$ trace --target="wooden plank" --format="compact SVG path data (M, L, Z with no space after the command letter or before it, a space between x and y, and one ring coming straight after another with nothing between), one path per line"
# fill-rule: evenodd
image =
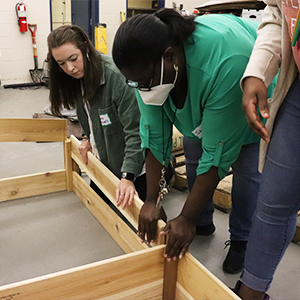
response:
M66 138L66 134L67 120L63 119L30 119L0 118L0 142L22 142L26 141L51 142L63 142Z
M20 176L11 178L0 179L0 201L12 200L22 198L38 195L61 191L66 190L66 185L65 170L60 170L58 171L48 172L24 176Z
M172 151L172 155L176 157L179 156L183 155L184 154L184 150L182 149L177 149L179 150L174 150Z
M91 189L89 185L85 182L83 178L79 176L76 172L73 172L74 191L76 194L99 222L122 249L126 253L149 248L146 244L140 242L140 238L136 234L118 215L101 199L95 191Z
M152 248L87 265L40 277L0 287L0 299L27 300L51 300L55 299L64 300L93 300L105 298L110 299L114 299L114 295L134 289L143 285L155 282L162 279L164 258L163 258L164 246L158 246ZM160 289L160 298L162 292Z
M216 189L214 193L213 200L214 198L214 206L218 209L226 213L229 213L231 210L231 195L217 189Z
M72 191L73 189L73 175L72 177L73 165L71 155L71 142L69 139L64 142L64 165L66 172L66 185L67 191Z
M195 299L223 300L240 300L240 298L215 276L210 272L197 260L189 253L185 253L187 254L179 261L178 270L178 275L177 280L180 285Z
M227 213L231 211L232 204L231 199L231 195L232 179L233 175L231 174L232 175L228 175L220 181L214 193L213 200L214 198L214 204L216 208L222 211Z
M193 297L177 282L176 289L176 295L175 300L199 300Z
M179 155L181 156L175 156L176 162L176 167L181 166L185 164L185 156L183 155Z
M161 280L154 281L150 283L138 286L129 290L123 291L122 292L113 294L112 296L106 297L101 298L101 300L162 300L162 296L161 294L163 282L162 278Z
M141 295L145 295L145 299L162 299L162 279L164 272L164 256L165 246L160 245L115 258L28 280L0 287L0 299L29 300L48 300L52 299L75 300L117 299L115 295L121 299L141 299ZM236 300L240 299L221 282L200 264L197 260L188 253L179 261L178 277L176 291L176 299L209 299ZM61 171L49 172L0 180L0 201L18 198L57 191L66 189L66 170ZM113 220L111 212L107 211L107 205L100 201L103 204L98 205L99 197L76 172L71 171L74 189L86 205L97 218L106 216L104 223L114 227L114 231L118 231L117 237L123 239L124 243L135 246L129 251L134 251L134 247L146 247L138 242L138 237L131 231L123 230L123 220ZM89 164L85 165L78 151L79 142L75 139L75 145L71 144L71 154L79 165L84 167L87 173L111 199L114 204L114 192L119 180L97 159L89 153ZM140 208L142 204L141 200L137 198L134 206L128 206L127 213L136 224ZM162 228L165 224L161 222L157 227ZM71 155L67 148L66 156ZM3 196L8 193L8 199ZM101 177L101 182L96 179ZM75 169L72 161L72 168Z
M178 268L178 261L180 260L176 259L174 262L173 260L169 262L165 259L164 267L164 271L163 290L163 295L162 299L165 300L174 300L176 295L177 272Z
M89 178L93 180L97 185L111 201L115 205L115 192L117 187L119 183L119 179L102 163L90 152L88 154L88 164L86 165L83 161L82 157L78 149L80 142L73 136L71 136L72 148L72 159L78 164L81 169L84 169ZM133 201L132 205L126 207L126 209L122 211L123 214L134 227L137 228L137 222L140 209L143 203L139 198L135 196L135 201Z
M96 184L104 193L110 200L112 203L137 230L138 226L138 219L139 213L143 203L137 196L134 197L134 201L131 205L127 205L125 210L121 209L122 208L116 206L115 196L115 192L120 180L102 163L90 152L88 154L88 164L86 165L83 161L82 157L78 150L80 143L74 136L71 136L70 139L72 143L72 152L71 150L72 159L78 164L81 169L84 169L89 178L93 180ZM160 229L164 227L165 223L160 219L158 222L158 239L152 245L156 245L160 244L165 241L164 237L160 237L159 233Z
M184 165L180 166L175 168L176 173L182 175L186 175L186 166Z
M186 175L181 175L177 173L176 172L175 179L174 188L175 188L180 191L188 188L187 180Z

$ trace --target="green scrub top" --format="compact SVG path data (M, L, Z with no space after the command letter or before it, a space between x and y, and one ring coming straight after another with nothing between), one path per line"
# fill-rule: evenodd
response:
M245 116L242 110L242 92L240 86L240 80L243 74L250 56L256 37L256 31L259 23L255 21L237 17L233 15L217 14L210 14L195 18L196 28L184 45L188 83L188 89L185 103L183 109L176 109L170 95L162 106L144 105L137 89L136 92L141 114L140 130L143 149L150 149L154 156L162 163L168 164L171 158L172 146L172 132L173 124L185 136L197 139L202 141L203 153L197 168L197 176L206 172L213 166L217 167L220 179L225 177L231 165L237 158L243 145L259 141L260 137L250 130L247 124ZM274 90L274 83L268 89L269 94Z

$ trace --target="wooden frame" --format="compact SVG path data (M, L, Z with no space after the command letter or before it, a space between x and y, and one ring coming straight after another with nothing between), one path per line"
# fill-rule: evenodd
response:
M167 264L163 257L165 247L164 240L158 240L154 246L150 248L140 242L139 236L119 217L108 206L90 187L77 172L78 168L84 169L86 173L101 189L114 204L115 189L119 181L102 163L91 154L89 154L89 164L85 165L78 151L79 142L74 136L66 140L66 120L50 119L0 119L0 142L41 141L59 141L64 143L64 169L60 170L12 178L0 179L0 201L4 201L64 190L74 191L81 200L123 250L126 254L113 258L55 273L7 285L0 287L0 299L27 300L54 300L123 299L207 299L238 300L239 298L190 254L188 253L179 261L177 273L173 262ZM121 212L133 226L137 229L138 215L142 202L136 197L134 203ZM163 286L172 284L166 279L166 271L171 268L171 276L175 277L176 296L170 296L163 294ZM165 226L161 220L158 227Z

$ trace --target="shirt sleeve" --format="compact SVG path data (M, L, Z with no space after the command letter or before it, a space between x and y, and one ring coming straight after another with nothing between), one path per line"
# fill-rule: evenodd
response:
M136 91L136 95L138 100L139 108L141 113L140 132L142 142L142 146L143 150L149 149L158 161L163 164L168 165L171 158L172 148L172 124L170 120L167 116L164 110L163 106L146 105L143 102L138 91Z
M129 87L123 82L123 87L121 90L120 97L118 103L118 111L119 119L123 127L125 144L124 157L123 163L121 168L121 172L127 172L132 173L136 176L140 174L144 163L144 159L143 152L141 146L141 142L139 130L140 114L134 91L133 89Z
M244 55L236 55L233 57L229 57L223 61L216 67L217 73L213 81L214 82L209 97L204 105L202 123L202 141L203 153L197 169L197 175L205 173L213 166L217 167L220 180L225 177L232 163L237 159L244 141L244 135L247 129L247 124L245 116L242 110L242 92L239 83L241 77L248 60L248 57Z
M277 73L281 62L281 51L282 29L282 14L281 10L277 5L276 0L269 0L265 1L267 5L264 11L264 17L257 31L257 38L248 64L242 79L241 85L243 88L243 80L247 77L253 76L261 79L265 84L268 87Z

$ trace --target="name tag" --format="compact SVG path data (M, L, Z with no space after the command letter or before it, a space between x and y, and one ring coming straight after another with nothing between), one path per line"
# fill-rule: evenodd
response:
M102 126L107 126L112 124L111 120L110 119L108 114L103 114L99 116L101 117L100 118Z
M202 124L196 128L191 132L200 139L202 138Z

